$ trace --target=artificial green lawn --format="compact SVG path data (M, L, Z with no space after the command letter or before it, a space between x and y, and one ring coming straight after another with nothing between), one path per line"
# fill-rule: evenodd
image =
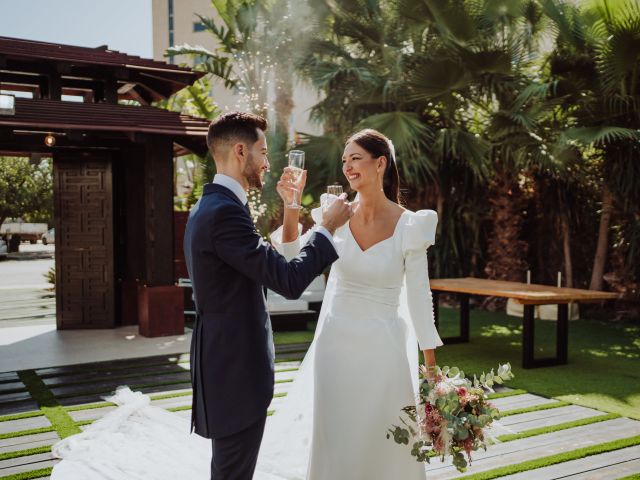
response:
M640 420L640 324L618 323L589 320L571 321L569 325L569 365L524 370L521 366L522 344L522 318L472 309L471 314L471 342L444 346L436 351L439 365L454 365L469 373L478 372L496 367L498 363L510 362L515 377L507 386L593 408ZM555 321L535 320L536 358L555 355ZM449 308L440 308L440 332L442 336L456 335L459 311Z
M571 321L569 325L569 365L524 370L521 366L522 346L522 319L502 314L471 309L471 343L446 345L437 350L437 360L440 365L458 366L467 373L480 373L496 367L498 363L511 362L515 377L507 386L608 412L615 413L640 420L640 324L583 320ZM555 355L555 321L535 320L536 358ZM458 309L440 307L440 332L442 336L458 335ZM275 342L281 344L310 342L313 336L313 323L306 332L275 332Z

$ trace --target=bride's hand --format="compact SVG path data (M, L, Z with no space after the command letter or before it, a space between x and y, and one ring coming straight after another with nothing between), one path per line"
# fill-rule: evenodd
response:
M279 195L286 205L293 203L293 192L298 191L297 199L301 199L306 182L307 175L307 171L304 169L297 182L292 181L294 178L290 167L285 167L276 188Z

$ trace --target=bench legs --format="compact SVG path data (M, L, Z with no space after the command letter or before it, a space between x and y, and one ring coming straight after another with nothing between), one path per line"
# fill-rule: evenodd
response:
M470 294L459 294L460 308L460 335L451 337L441 337L444 344L465 343L469 342L470 334L470 313L469 302ZM439 296L437 292L432 292L434 308L434 315L436 327L439 327L439 311L438 307L439 301Z
M534 359L534 305L524 305L523 330L522 365L525 369L567 364L568 360L568 304L559 304L557 309L556 340L556 356L551 358Z

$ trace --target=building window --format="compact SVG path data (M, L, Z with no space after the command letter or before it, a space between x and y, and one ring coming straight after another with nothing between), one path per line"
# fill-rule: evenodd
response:
M169 47L174 47L174 32L173 11L174 9L173 0L168 0L168 25L169 43ZM174 57L169 57L169 63L172 64L174 63Z
M206 30L206 29L205 25L200 22L194 22L193 25L193 32L202 32Z

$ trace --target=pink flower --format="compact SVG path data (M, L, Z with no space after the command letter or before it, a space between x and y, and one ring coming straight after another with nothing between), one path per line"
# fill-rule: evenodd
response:
M469 437L462 442L462 446L467 454L469 457L472 451L473 451L474 441L472 437Z

